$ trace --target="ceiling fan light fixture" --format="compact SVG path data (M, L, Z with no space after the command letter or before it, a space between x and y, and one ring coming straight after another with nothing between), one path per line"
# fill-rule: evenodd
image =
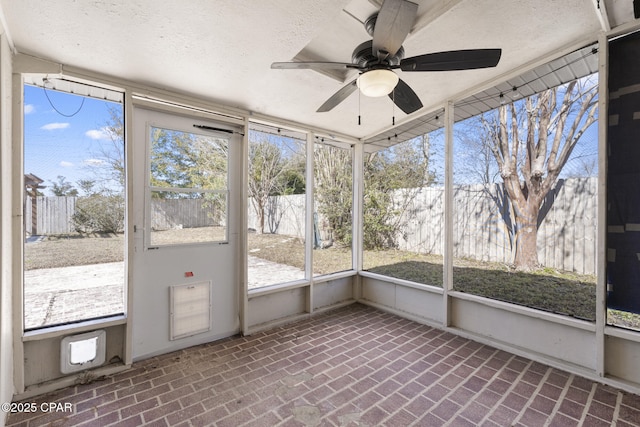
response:
M362 94L369 97L379 97L387 95L392 92L398 83L399 79L398 75L392 71L387 69L375 69L366 72L359 76L356 83Z

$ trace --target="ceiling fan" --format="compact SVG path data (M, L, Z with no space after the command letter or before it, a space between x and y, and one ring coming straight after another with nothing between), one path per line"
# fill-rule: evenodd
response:
M368 18L364 24L368 34L374 38L361 44L353 51L351 63L329 62L273 62L271 69L313 69L317 70L340 69L357 69L360 73L359 77L340 89L318 108L317 113L330 111L358 89L366 96L374 97L388 95L403 112L410 114L420 109L423 105L414 91L392 70L399 69L405 72L465 70L493 67L498 64L501 54L501 49L478 49L447 51L420 55L404 59L404 50L402 44L409 33L415 21L418 5L406 0L384 0L379 12Z

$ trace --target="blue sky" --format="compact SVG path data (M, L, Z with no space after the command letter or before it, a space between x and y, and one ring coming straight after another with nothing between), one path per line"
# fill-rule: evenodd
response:
M47 187L42 193L50 196L51 181L56 182L59 175L63 176L77 188L76 182L81 179L92 179L92 168L101 165L100 148L111 148L111 139L105 129L110 117L109 107L121 108L120 104L49 90L45 91L42 87L25 86L24 128L24 172L33 174L44 180Z
M92 179L96 175L91 171L103 163L99 151L112 148L110 137L104 129L109 120L109 107L122 108L119 104L97 99L83 97L44 89L39 87L25 86L25 173L31 173L41 178L48 188L42 192L46 195L50 195L51 182L57 182L57 176L63 176L78 189L77 181L83 179ZM574 151L573 158L563 170L563 176L573 176L597 175L597 126L595 123L584 136ZM434 136L431 142L431 153L432 158L430 169L438 175L437 181L441 184L443 180L444 152L442 145L442 135ZM462 179L460 166L479 159L472 157L465 160L457 153L456 180ZM596 167L589 173L585 171L589 166Z

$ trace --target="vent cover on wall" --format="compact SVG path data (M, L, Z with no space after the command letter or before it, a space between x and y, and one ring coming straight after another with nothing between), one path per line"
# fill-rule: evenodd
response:
M211 281L188 284L170 286L170 340L174 340L209 331L211 327Z

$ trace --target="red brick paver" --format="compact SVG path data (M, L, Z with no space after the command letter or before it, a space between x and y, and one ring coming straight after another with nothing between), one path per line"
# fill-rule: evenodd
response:
M31 400L38 406L44 402L72 403L72 413L32 413L10 414L8 426L108 426L282 426L512 426L606 426L611 425L640 426L640 397L454 335L358 304L247 337L235 337L137 362L130 370L87 385L80 385Z

